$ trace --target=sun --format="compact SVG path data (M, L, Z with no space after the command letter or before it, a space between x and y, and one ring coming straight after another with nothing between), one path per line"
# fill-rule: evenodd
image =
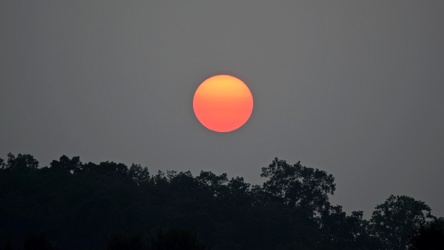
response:
M245 124L251 116L253 109L253 97L249 88L244 82L234 76L226 75L217 75L209 78L202 82L195 92L193 100L193 109L196 116L201 124L210 130L218 132L230 132L239 128Z

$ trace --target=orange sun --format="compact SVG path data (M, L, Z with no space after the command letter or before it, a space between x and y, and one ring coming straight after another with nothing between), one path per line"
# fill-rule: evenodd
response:
M238 78L228 75L217 75L207 79L203 82L200 85L195 92L193 100L193 107L195 115L202 125L211 130L218 132L229 132L237 129L247 122L253 110L253 97L247 85Z

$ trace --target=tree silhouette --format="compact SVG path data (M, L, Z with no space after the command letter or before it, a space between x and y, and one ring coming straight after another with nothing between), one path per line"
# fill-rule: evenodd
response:
M0 248L22 245L25 237L31 232L44 232L61 249L67 250L88 249L158 249L185 247L192 249L204 249L203 241L215 250L234 249L254 250L277 249L344 250L359 250L404 249L412 236L411 245L421 250L425 241L440 242L437 224L427 223L431 209L424 203L405 196L391 196L384 204L377 206L371 221L364 220L362 212L345 213L340 205L331 205L329 199L335 189L334 177L324 171L303 166L299 162L290 166L286 161L275 158L269 166L262 169L262 177L267 178L262 186L246 183L242 177L228 178L227 174L218 175L208 171L203 171L195 177L189 172L166 171L151 175L146 167L134 164L128 167L124 164L106 161L99 163L81 163L80 158L63 156L51 162L50 167L40 167L33 156L25 154L8 154L6 162L0 160ZM27 248L39 245L48 249L54 248L54 244L45 237L26 239ZM184 228L170 230L156 234L159 228ZM152 237L152 243L144 240Z
M150 180L150 175L148 170L145 166L145 168L140 165L136 164L132 164L128 171L128 175L134 183L135 182L137 185L148 184Z
M409 240L415 232L417 230L429 219L433 218L430 207L423 202L419 201L407 196L397 196L391 195L383 204L377 205L372 215L371 222L373 228L373 232L376 237L378 237L384 249L401 250L407 249L409 242Z
M326 210L328 210L330 206L328 194L333 194L335 190L334 177L321 170L310 168L303 166L299 162L293 165L288 164L286 161L275 158L271 164L267 167L262 168L262 177L267 177L268 179L263 185L264 191L281 200L286 204L293 207L303 208L308 211L313 215L320 214Z
M59 169L68 171L73 172L77 172L81 170L82 163L80 161L80 157L73 157L70 159L66 156L64 155L60 157L59 161L53 160L50 164L51 168L56 170Z
M444 249L444 218L438 218L440 219L435 219L422 225L421 226L416 234L412 237L411 242L411 248L408 250L440 250Z
M21 155L23 154L18 154L16 158L12 153L8 153L8 157L7 161L6 168L17 169L24 169L35 170L39 167L39 162L31 155L27 154Z

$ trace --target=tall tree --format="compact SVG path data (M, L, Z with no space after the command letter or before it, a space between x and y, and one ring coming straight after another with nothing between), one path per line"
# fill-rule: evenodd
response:
M322 215L322 221L321 219L322 226L321 231L326 235L326 239L334 249L349 250L373 250L380 249L377 240L369 235L369 222L363 218L363 211L353 211L350 215L346 215L341 206L331 206L330 210L326 213Z
M288 164L285 160L280 160L276 157L271 164L267 167L262 168L262 177L267 177L268 179L263 185L264 191L279 199L287 205L304 209L310 212L313 216L317 214L319 215L330 207L329 199L328 195L334 193L335 189L334 177L324 171L303 166L298 162L293 165Z
M415 232L417 230L429 219L433 218L430 207L423 202L419 201L407 196L397 196L391 195L383 204L377 205L370 221L372 226L374 235L379 238L384 249L399 250L404 250L408 248L409 240Z
M140 185L149 183L150 179L150 175L147 167L142 167L142 166L138 164L132 164L129 169L128 172L128 176L138 185Z

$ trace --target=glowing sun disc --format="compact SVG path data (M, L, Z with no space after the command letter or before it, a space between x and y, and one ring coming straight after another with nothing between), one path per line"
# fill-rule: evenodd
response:
M253 97L248 87L244 82L237 78L229 75L218 75L211 77L202 82L195 92L193 100L193 108L195 115L201 124L212 131L221 132L229 132L237 129L244 125L252 114L253 106Z

